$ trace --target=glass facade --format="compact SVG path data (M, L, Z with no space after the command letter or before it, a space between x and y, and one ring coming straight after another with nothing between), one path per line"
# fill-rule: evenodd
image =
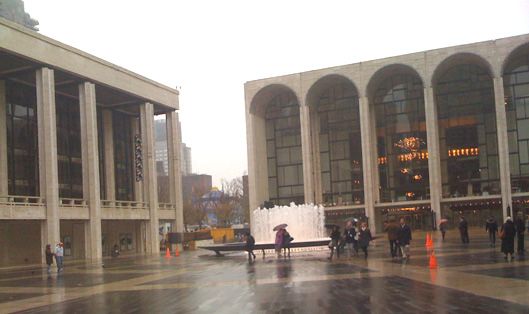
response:
M59 196L63 198L83 198L81 145L79 101L76 99L69 98L56 94L55 96L56 108L57 142L58 175L59 189Z
M325 204L347 205L352 204L362 204L364 200L363 185L361 141L358 96L355 89L350 83L336 85L330 88L320 95L317 106L320 128L319 138L321 173L323 200Z
M6 80L6 88L7 118L6 116L7 138L8 174L8 194L13 195L38 196L39 192L38 150L37 114L36 109L36 88Z
M422 81L416 75L407 75L397 74L389 77L380 83L375 91L374 100L377 140L378 162L380 197L380 202L388 202L429 199L429 184L428 157L423 90Z
M291 202L300 203L304 203L304 194L302 160L300 122L300 111L298 102L295 95L291 92L284 92L274 97L267 105L265 115L269 191L269 199L275 204L288 204Z
M114 152L115 174L115 180L116 200L129 201L134 201L134 193L133 158L132 146L131 117L122 113L114 111L113 114L113 130Z
M529 192L529 53L527 53L519 55L511 60L508 64L504 72L504 92L506 100L506 109L510 164L511 180L512 193Z
M440 149L442 181L442 194L443 198L500 194L499 164L497 142L495 107L492 79L486 69L474 64L460 64L449 69L441 75L435 87L435 91L439 125Z

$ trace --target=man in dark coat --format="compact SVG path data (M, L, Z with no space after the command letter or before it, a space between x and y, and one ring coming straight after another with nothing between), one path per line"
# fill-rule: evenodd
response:
M502 240L501 245L501 250L505 255L505 259L510 262L512 260L512 256L514 252L514 241L516 232L514 223L512 221L511 217L507 217L505 222L502 226L500 234Z
M412 239L411 228L405 223L405 219L401 217L400 221L400 225L398 233L398 244L401 250L403 259L409 259L410 257L410 252L409 245L410 247L410 242Z
M517 219L516 217L515 223L514 221L517 237L517 253L520 255L524 255L524 237L526 228L525 223L524 217L522 212L518 212Z
M498 225L494 217L490 216L487 220L486 223L486 227L485 225L486 230L489 234L489 238L490 244L491 247L495 247L496 235L496 234L498 230Z
M246 242L246 249L248 253L248 259L251 263L252 259L252 255L253 257L254 261L256 257L254 253L253 252L255 245L255 240L253 236L248 232L245 234Z
M397 242L398 242L399 232L400 228L398 224L396 222L394 217L391 217L385 227L384 231L388 232L387 233L388 239L390 246L390 252L391 256L393 259L397 258L397 252L399 249Z
M463 244L468 244L469 242L468 227L468 223L464 217L462 216L461 215L459 225L458 227L460 232L461 240Z

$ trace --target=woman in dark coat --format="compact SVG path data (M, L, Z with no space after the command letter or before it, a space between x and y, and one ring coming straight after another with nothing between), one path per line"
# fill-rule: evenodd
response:
M46 245L45 253L47 268L47 273L50 274L51 272L51 265L53 264L53 260L54 254L51 250L51 245L49 244Z
M331 251L330 254L329 260L332 260L334 253L335 248L336 250L337 256L339 259L339 247L338 247L341 236L338 226L334 226L332 232L330 236L331 238L331 242L329 243L329 247Z
M370 231L367 227L367 223L363 222L359 231L359 238L358 242L360 247L364 253L365 258L367 259L368 255L368 248L369 244L372 239L372 236Z
M505 254L505 258L510 262L512 260L512 256L514 252L514 241L516 232L514 224L511 217L507 217L504 224L503 224L500 232L501 240L501 251Z

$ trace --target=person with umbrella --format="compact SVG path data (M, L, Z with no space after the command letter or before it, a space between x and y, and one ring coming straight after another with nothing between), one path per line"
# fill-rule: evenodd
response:
M505 254L505 259L511 262L514 251L514 241L516 233L515 225L509 216L505 219L505 223L502 225L500 233L501 243L501 251Z
M281 224L275 227L274 227L273 231L276 231L275 242L275 250L277 254L277 257L280 258L281 256L281 251L283 246L284 240L284 228L288 227L287 226L287 224Z
M352 257L354 251L356 256L358 253L358 248L357 233L352 220L348 220L346 225L346 229L344 231L345 242L347 246L349 253L349 257Z

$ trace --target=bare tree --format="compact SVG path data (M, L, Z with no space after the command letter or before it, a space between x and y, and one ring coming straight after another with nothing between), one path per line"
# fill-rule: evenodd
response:
M201 228L207 216L206 209L206 204L202 201L202 196L208 192L205 188L201 187L193 188L192 195L184 198L185 200L183 204L184 220L184 225L186 230L187 230L188 225L197 225Z
M246 222L245 211L242 207L243 187L242 177L238 177L231 180L222 179L221 182L223 192L222 196L215 206L215 211L219 225L226 226L236 223Z

